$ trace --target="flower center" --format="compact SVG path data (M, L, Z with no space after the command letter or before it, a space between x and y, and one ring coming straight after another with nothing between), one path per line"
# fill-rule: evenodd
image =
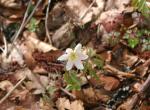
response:
M69 56L69 60L74 61L76 60L78 56L77 55L75 52L71 52Z

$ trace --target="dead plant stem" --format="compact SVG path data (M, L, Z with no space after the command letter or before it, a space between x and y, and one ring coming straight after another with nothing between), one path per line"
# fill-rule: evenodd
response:
M47 10L46 11L45 24L46 34L48 38L50 44L52 45L52 39L50 35L49 35L48 22L49 10L51 2L51 0L49 0L48 3Z
M22 82L26 79L26 76L24 76L12 89L0 100L0 104L2 104L11 94Z

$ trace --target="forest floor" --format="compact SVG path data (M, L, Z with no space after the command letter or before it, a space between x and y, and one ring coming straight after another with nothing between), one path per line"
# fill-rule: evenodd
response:
M145 14L145 10L150 9L150 1L142 0L142 6L139 10L130 0L0 0L0 110L150 110L150 29L150 16ZM135 5L140 6L140 3ZM143 12L142 7L145 7Z

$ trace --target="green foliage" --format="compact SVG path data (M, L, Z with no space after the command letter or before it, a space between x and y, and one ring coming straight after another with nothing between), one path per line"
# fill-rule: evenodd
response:
M150 51L150 38L146 39L143 39L142 44L143 42L142 47L142 51Z
M127 30L123 37L123 38L127 40L128 44L129 47L134 48L139 44L143 45L142 46L142 51L145 51L150 50L150 31L146 29L138 29L136 28L132 30Z
M120 33L115 31L113 31L109 33L108 36L108 41L107 42L110 46L110 47L114 46L118 44L120 40Z
M139 39L137 38L129 38L128 40L128 44L131 48L135 48L139 43Z
M134 6L137 10L138 8L138 12L139 11L146 17L150 17L150 9L146 3L146 0L132 0L132 6Z
M98 69L102 69L104 64L104 61L98 57L94 58L92 59L94 60L92 60L95 65L96 65Z
M128 44L129 47L134 48L140 43L140 37L142 36L142 32L138 30L137 29L136 27L134 30L127 30L123 37L123 38L127 40Z
M27 26L27 29L31 32L35 32L37 30L39 21L38 21L34 18L32 18Z
M83 73L84 72L86 74L88 74L92 77L96 79L98 79L98 77L96 73L96 70L92 68L92 64L88 63L90 62L85 62L84 67Z
M64 75L64 80L66 81L67 85L66 89L67 88L69 90L80 90L81 88L81 83L78 77L77 76L77 72L72 70L73 71L66 72Z
M87 50L87 54L89 57L90 58L94 57L96 55L96 51L92 48L88 48Z
M53 86L49 86L51 87L48 87L47 92L52 96L57 89L57 88Z

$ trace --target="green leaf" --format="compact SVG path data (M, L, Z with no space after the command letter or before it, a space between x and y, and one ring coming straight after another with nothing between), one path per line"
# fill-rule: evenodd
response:
M137 10L138 8L138 12L139 11L146 17L150 17L150 9L147 4L146 1L147 0L132 0L132 6L134 6Z
M94 65L95 63L96 65L98 68L98 69L102 69L104 64L104 62L99 58L93 58Z
M57 89L55 87L51 86L50 87L49 86L47 90L50 95L53 95L54 93Z
M78 72L72 71L68 72L67 71L64 75L64 80L67 82L68 86L67 84L67 89L72 90L80 90L81 88L81 83L77 76L76 77L77 73Z
M87 62L85 62L84 66L84 70L83 70L85 74L88 74L92 77L98 80L98 77L95 70L92 68L92 64L91 64Z
M40 23L34 18L32 18L27 26L28 30L31 32L35 32L36 31L38 27L38 23Z
M131 48L135 48L139 43L139 39L137 38L129 38L128 40L128 44Z
M96 55L96 51L92 48L88 48L87 53L87 54L90 58L95 56Z

